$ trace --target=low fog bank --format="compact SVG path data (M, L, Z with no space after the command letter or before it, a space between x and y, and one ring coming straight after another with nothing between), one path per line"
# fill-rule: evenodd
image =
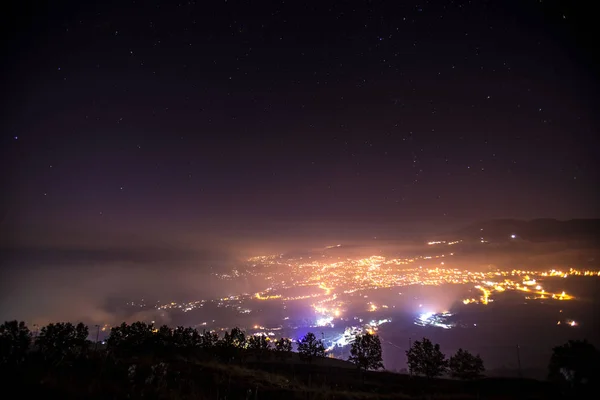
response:
M161 242L160 246L144 244L134 247L107 245L69 247L64 244L44 247L23 247L2 252L2 278L0 282L0 320L20 319L39 324L60 320L83 321L90 323L115 323L140 319L153 320L155 311L145 311L140 314L134 314L122 307L125 303L145 299L147 303L208 299L243 293L250 293L263 288L262 282L249 279L219 280L212 274L238 268L247 257L277 253L290 258L308 257L359 258L378 255L390 258L444 255L445 268L480 270L491 268L509 269L599 268L600 249L586 242L574 241L530 242L522 240L508 240L490 243L467 242L452 246L444 245L429 245L421 237L396 239L391 236L356 239L351 237L338 238L334 235L326 237L295 238L282 235L281 240L249 235L248 239L233 236L225 240L213 239L209 245L199 246L204 241L188 239L185 245ZM427 261L420 259L415 263L424 267L439 267L440 259Z
M155 319L155 311L145 311L139 314L132 314L131 308L127 309L124 304L132 301L138 303L144 298L149 305L159 301L163 302L217 297L229 290L238 291L251 289L252 283L246 282L233 283L218 280L213 273L232 269L237 263L237 256L219 248L197 250L179 247L169 248L144 247L136 248L112 247L88 249L83 247L72 249L63 247L29 248L13 249L2 253L2 278L0 282L0 320L22 319L39 325L54 321L83 321L90 324Z
M61 265L39 264L34 268L22 267L9 274L4 274L1 288L0 319L23 319L39 324L58 320L83 321L90 323L115 323L125 320L153 320L153 311L146 311L138 315L132 315L119 306L132 301L138 303L143 299L150 303L157 301L176 301L191 298L202 298L218 296L224 289L222 283L205 271L190 265L153 265L119 262L105 263L81 265Z

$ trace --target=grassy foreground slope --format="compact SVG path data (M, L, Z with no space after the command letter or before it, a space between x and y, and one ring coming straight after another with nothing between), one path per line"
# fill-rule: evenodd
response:
M470 382L440 379L429 380L388 372L361 372L345 361L326 359L319 359L310 364L298 362L294 357L288 359L248 360L226 363L207 357L200 353L188 354L150 355L115 359L101 351L89 357L78 359L72 362L49 365L42 359L31 359L25 364L7 371L2 371L3 389L30 398L48 397L66 399L284 399L514 399L545 399L554 397L550 384L537 381L493 378Z

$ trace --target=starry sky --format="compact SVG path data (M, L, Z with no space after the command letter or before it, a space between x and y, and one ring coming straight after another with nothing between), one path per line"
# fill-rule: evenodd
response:
M250 253L307 237L325 241L356 237L389 236L449 227L492 218L598 218L598 80L592 65L592 18L566 1L421 1L128 1L15 2L3 16L4 38L2 144L2 246L44 259L49 249L62 256L151 259L187 257L187 250L218 259L223 248L242 248Z

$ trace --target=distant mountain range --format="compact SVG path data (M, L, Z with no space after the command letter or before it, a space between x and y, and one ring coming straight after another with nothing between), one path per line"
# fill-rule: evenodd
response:
M441 235L449 240L481 240L481 238L492 241L523 240L533 242L576 240L600 242L600 219L577 219L567 220L545 219L535 219L530 221L511 219L497 219L474 224L458 230L449 234Z

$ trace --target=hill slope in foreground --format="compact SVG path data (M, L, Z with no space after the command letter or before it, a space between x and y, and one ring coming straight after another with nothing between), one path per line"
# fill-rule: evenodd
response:
M4 389L15 389L27 398L37 398L41 395L64 399L122 399L148 398L157 399L357 399L508 399L516 398L541 399L552 398L552 387L547 383L539 381L491 378L470 382L442 379L429 380L384 371L362 373L345 361L326 359L315 360L312 364L302 363L295 359L226 363L198 358L172 356L158 359L154 356L140 357L117 361L100 354L94 357L80 360L71 365L61 364L52 367L51 371L40 375L43 363L38 364L39 370L29 368L26 374L18 371L3 371L1 376L7 380Z

